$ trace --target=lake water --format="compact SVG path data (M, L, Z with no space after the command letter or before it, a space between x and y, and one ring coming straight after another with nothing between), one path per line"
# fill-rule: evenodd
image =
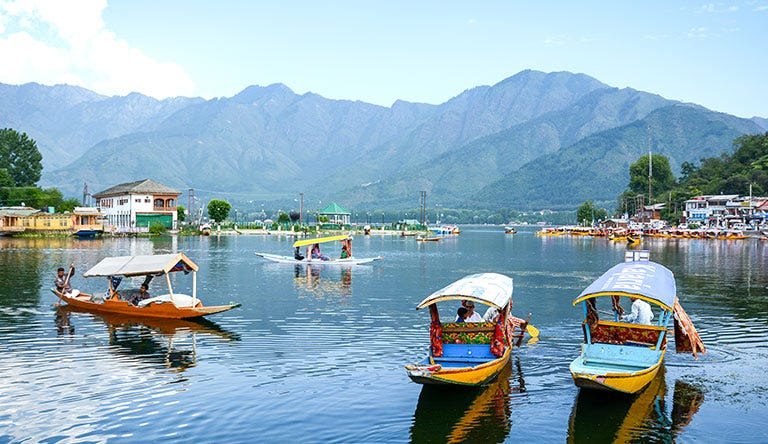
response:
M709 349L698 361L670 349L660 376L637 398L579 391L573 384L567 367L581 350L581 311L569 302L594 279L622 259L625 247L602 239L552 237L539 239L529 230L509 237L498 227L476 227L441 243L418 243L411 239L357 236L353 244L356 257L383 256L374 266L307 268L262 262L254 251L289 254L292 239L267 236L188 237L155 239L0 239L0 441L149 442L170 439L177 442L507 442L536 439L542 442L574 442L639 441L768 442L768 241L645 240L653 258L675 272L680 299ZM479 389L437 389L411 383L402 366L427 355L429 313L413 309L427 294L469 273L493 271L514 278L514 314L530 318L541 331L540 341L514 350L511 364L492 385ZM75 287L87 292L104 291L105 281L82 278L81 273L105 256L164 253L184 250L201 267L197 290L207 306L239 301L241 308L210 317L210 322L132 323L55 307L56 298L50 291L56 267L76 263ZM175 291L188 292L191 279L175 275ZM161 282L154 282L150 291L161 291Z

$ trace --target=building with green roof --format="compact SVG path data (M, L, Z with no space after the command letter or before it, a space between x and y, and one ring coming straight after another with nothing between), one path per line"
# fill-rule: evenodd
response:
M327 218L330 223L336 223L344 225L350 225L351 212L343 207L334 202L332 202L324 208L317 213L318 219L323 216Z

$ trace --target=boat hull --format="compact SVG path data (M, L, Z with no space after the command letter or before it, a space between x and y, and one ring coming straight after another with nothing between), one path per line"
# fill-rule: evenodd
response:
M265 253L254 253L258 256L270 261L278 263L282 263L302 265L338 265L342 266L347 265L356 265L367 264L381 259L381 257L367 258L332 259L325 261L318 259L309 260L305 259L301 260L296 260L294 257L269 254Z
M423 367L411 365L406 367L407 374L412 381L421 384L444 385L481 386L493 380L509 362L512 349L508 347L503 356L497 359L473 366L459 367L440 367L439 369L433 370Z
M137 317L165 319L193 319L230 310L239 306L241 304L232 304L220 306L204 306L200 304L195 307L178 307L171 302L157 303L150 304L144 307L139 307L123 300L106 300L102 302L91 302L91 295L81 294L75 297L71 297L52 290L55 295L64 302L78 309L100 313L109 313Z
M575 359L570 366L570 372L575 385L581 388L601 390L631 394L637 393L647 386L656 376L663 360L664 352L662 351L659 355L657 362L647 368L631 371L611 371L597 368L593 369L584 366L584 357L583 355Z

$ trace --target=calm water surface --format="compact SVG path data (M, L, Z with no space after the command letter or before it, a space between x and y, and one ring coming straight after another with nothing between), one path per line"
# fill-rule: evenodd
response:
M676 273L679 296L710 351L697 361L670 351L661 375L638 397L619 397L580 391L572 384L567 365L579 353L581 312L569 302L596 277L623 258L624 246L589 238L536 238L531 231L507 237L497 228L468 228L460 237L439 243L418 244L412 238L356 237L355 256L382 255L384 260L372 266L305 268L262 262L254 251L289 254L292 239L260 236L93 240L0 238L0 442L129 442L171 439L175 442L507 442L536 439L540 442L674 441L683 442L768 442L768 241L647 240L653 258ZM480 390L441 390L410 383L401 366L427 355L428 313L413 310L425 295L467 274L487 271L505 273L514 278L514 312L541 329L541 341L515 350L512 361L496 382ZM101 279L83 279L80 274L105 256L166 253L183 250L200 265L199 294L208 306L237 300L243 307L210 318L210 322L135 322L57 308L51 288L56 268L74 262L78 272L73 285L88 292L105 290ZM190 292L191 279L174 276L175 291ZM162 291L161 282L154 282L151 291Z

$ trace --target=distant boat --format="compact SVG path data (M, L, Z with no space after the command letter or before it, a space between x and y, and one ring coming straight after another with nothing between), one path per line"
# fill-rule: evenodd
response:
M517 231L514 227L510 226L506 226L505 229L505 234L516 234L517 232Z
M258 256L270 261L278 263L306 265L359 265L371 263L382 259L381 257L357 258L352 256L351 239L350 235L337 235L324 237L299 240L294 243L295 252L293 257L259 252L255 253ZM320 255L320 257L312 258L312 252L307 248L306 256L301 254L300 248L318 245L332 242L342 242L342 249L346 248L348 257L342 258L332 258L325 255Z
M211 233L211 225L206 223L207 224L204 224L200 225L199 230L201 233L201 234L205 236L209 236Z
M437 242L443 239L439 236L421 236L421 235L416 237L416 241L419 242Z

